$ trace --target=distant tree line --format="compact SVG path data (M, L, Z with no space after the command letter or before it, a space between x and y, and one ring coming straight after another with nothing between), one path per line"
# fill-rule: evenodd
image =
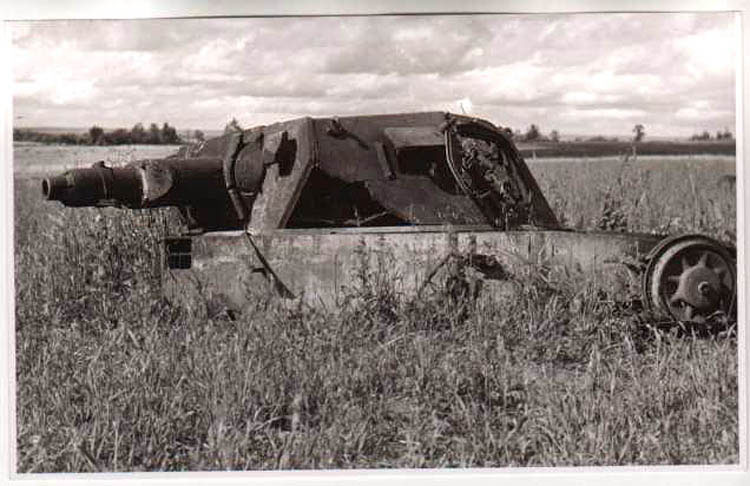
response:
M531 124L525 132L521 132L520 130L508 130L514 140L524 142L551 142L556 143L560 141L560 136L558 130L553 130L547 135L543 134L540 129L536 124Z
M516 142L551 142L555 143L560 142L560 136L557 130L550 131L546 136L536 124L531 124L525 131L506 129L506 130ZM689 137L691 141L734 141L734 136L729 129L719 130L713 135L707 130ZM598 135L589 137L575 137L574 142L618 142L621 140L617 137L607 137ZM629 141L637 143L642 142L646 135L645 126L642 124L637 124L632 128L633 136Z
M695 141L723 140L733 140L733 134L727 128L723 131L717 131L714 139L712 136L706 129L700 134L695 134L689 138L690 140Z
M82 134L70 133L55 134L17 128L13 129L13 141L29 141L53 144L91 145L119 145L142 144L180 144L184 143L183 139L178 135L176 129L165 122L161 128L155 123L151 123L147 130L142 123L138 123L131 129L118 128L112 131L107 131L96 125L92 126L87 132Z
M560 135L558 131L554 129L550 131L548 135L545 135L536 124L531 124L525 132L518 130L507 130L513 139L520 142L545 142L560 143ZM607 137L598 135L586 138L580 137L575 138L575 142L619 142L619 137ZM641 142L646 134L644 125L640 124L636 124L632 130L634 134L632 142Z

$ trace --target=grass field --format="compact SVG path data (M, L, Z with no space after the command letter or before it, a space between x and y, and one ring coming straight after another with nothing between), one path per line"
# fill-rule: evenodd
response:
M552 142L547 141L531 142L518 142L516 146L525 158L542 157L590 157L617 156L625 153L629 153L633 151L632 141L621 140L623 141L574 141ZM636 143L637 155L648 156L693 155L697 154L734 156L736 152L735 140L690 141L670 141L648 140Z
M207 316L194 316L161 300L159 240L174 224L170 211L130 212L105 209L68 209L41 200L37 169L29 169L50 147L16 151L15 229L17 467L20 472L269 469L727 464L738 462L737 342L732 333L704 338L654 331L639 315L617 307L583 282L565 276L543 284L533 278L523 281L515 300L485 298L468 311L456 310L437 299L416 300L392 294L386 286L365 285L349 290L354 298L336 312L259 301L254 311L235 317L219 311ZM640 158L624 167L615 160L583 161L538 160L530 166L557 214L571 227L668 233L698 230L730 242L735 240L735 195L720 183L721 175L734 172L734 158L712 157ZM105 153L114 162L145 156L140 148ZM57 148L61 165L73 165L80 153Z

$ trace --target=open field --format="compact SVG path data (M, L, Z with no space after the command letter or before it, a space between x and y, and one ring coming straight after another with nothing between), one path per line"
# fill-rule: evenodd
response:
M632 152L632 141L567 141L569 142L518 142L518 149L525 158L542 157L570 157L587 158L607 156L616 156ZM637 155L719 155L734 156L736 152L735 140L691 141L652 141L648 140L636 143Z
M736 239L736 208L734 179L726 177L735 175L735 158L723 156L693 156L641 156L624 164L617 157L582 160L552 158L529 161L529 166L551 206L565 226L580 229L610 229L621 231L667 234L694 232L704 233L733 244Z
M14 173L25 178L33 177L40 178L56 171L61 172L68 169L92 166L95 162L102 160L108 164L117 164L126 162L136 158L161 158L176 152L177 146L159 145L121 146L116 147L47 145L35 143L16 142L14 146Z
M15 215L17 468L19 472L421 467L460 467L726 464L738 462L737 342L731 332L706 338L654 331L637 313L617 306L575 275L561 275L548 281L529 274L512 299L489 298L468 309L454 309L439 298L410 299L391 293L385 275L370 275L338 311L286 306L276 301L258 301L254 311L236 317L216 307L194 316L161 300L159 239L175 226L170 210L130 212L107 209L69 209L42 201L38 179L48 163L54 172L82 157L122 162L137 157L165 155L140 148L94 154L81 147L38 147L16 152ZM624 166L616 160L578 161L538 160L529 165L557 214L571 227L667 233L700 231L732 243L735 239L735 195L720 176L734 173L733 157L708 156L677 158L640 157Z

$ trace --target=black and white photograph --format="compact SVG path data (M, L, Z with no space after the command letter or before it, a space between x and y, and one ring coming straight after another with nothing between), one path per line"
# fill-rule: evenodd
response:
M12 261L12 470L22 478L45 473L107 473L259 471L510 469L705 466L740 467L742 459L742 268L737 265L744 238L739 222L742 14L735 11L506 12L350 15L259 15L7 20L12 106Z

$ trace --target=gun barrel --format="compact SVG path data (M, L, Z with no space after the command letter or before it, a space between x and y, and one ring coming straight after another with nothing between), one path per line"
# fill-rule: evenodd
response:
M89 168L73 169L59 175L50 177L42 181L42 194L48 200L56 200L61 202L65 205L74 207L115 205L138 206L142 193L142 184L135 169L129 166L120 168L109 168L99 163Z
M72 207L91 206L123 206L131 208L139 208L204 204L227 200L227 195L222 169L222 160L218 158L168 159L138 161L122 167L108 167L99 162L88 168L71 169L60 175L50 177L42 180L42 194L48 200L55 200Z

